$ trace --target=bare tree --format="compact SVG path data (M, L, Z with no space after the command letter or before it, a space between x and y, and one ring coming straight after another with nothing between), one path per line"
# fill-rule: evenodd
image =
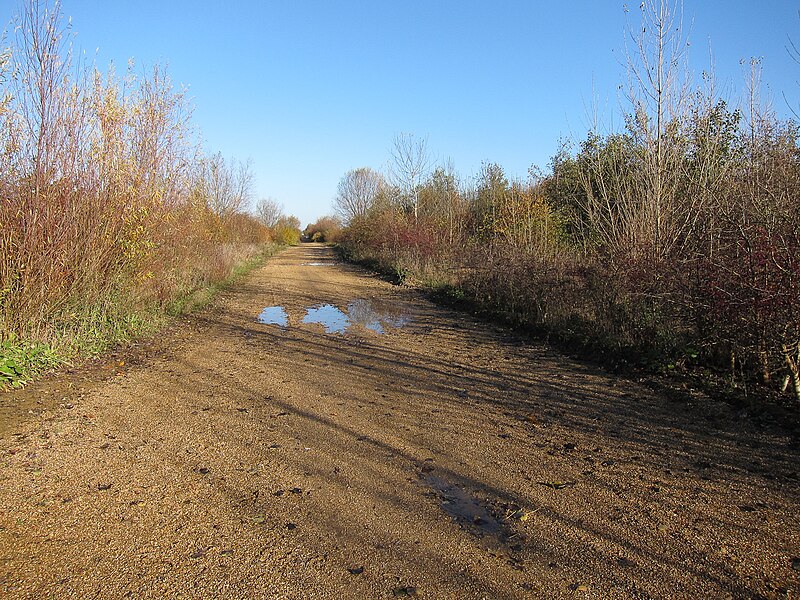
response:
M688 43L682 31L682 12L679 0L644 0L641 4L641 22L638 29L628 28L633 47L626 49L629 80L628 95L630 107L626 115L626 133L602 136L595 125L582 149L580 177L585 193L579 202L582 217L589 226L591 235L604 246L624 254L664 258L676 247L689 225L696 220L696 207L680 196L679 189L687 149L686 122L690 114L686 58Z
M628 224L637 243L650 247L656 255L665 255L677 240L676 223L680 221L675 213L680 207L675 192L683 151L675 141L687 113L686 104L688 100L688 69L686 63L688 42L683 32L682 19L682 3L678 0L646 0L641 4L642 14L641 26L637 35L631 34L635 48L633 55L627 54L630 80L630 100L634 109L628 124L632 133L644 143L646 151L643 157L641 187L634 221Z
M788 41L787 51L794 62L800 65L800 49L790 37ZM785 102L796 119L800 118L800 111L798 107L794 107L791 101L787 98L785 90L783 96ZM800 16L800 11L798 11L798 16Z
M18 88L11 93L18 97L26 135L32 142L30 147L35 189L37 195L47 180L47 170L52 170L52 164L63 140L58 138L58 134L63 132L63 127L59 129L60 103L64 96L63 82L70 66L69 52L65 53L65 29L62 25L61 3L57 0L49 8L47 2L40 0L32 0L25 5L16 28L18 52L13 54L14 70L20 77L13 79Z
M283 208L274 198L262 198L257 202L256 209L256 216L266 227L273 228L284 215Z
M239 211L244 210L244 207L250 205L253 199L254 175L252 167L252 159L244 161L239 161L235 163L234 189L234 196L237 200Z
M226 161L220 152L209 157L204 166L203 181L208 206L218 215L224 217L242 211L252 198L253 176L250 162Z
M384 178L381 174L368 167L363 167L352 170L345 174L338 184L337 194L334 200L334 209L345 224L350 222L353 218L365 215L374 204L377 198L384 192L386 185Z
M412 206L415 221L418 217L419 205L419 186L426 177L431 165L431 161L428 151L426 138L417 138L414 134L402 133L395 136L390 154L392 163L390 169L392 183L398 187L405 198Z
M207 198L211 208L216 214L221 215L232 211L233 207L230 202L233 191L233 186L232 175L224 158L221 153L216 153L209 158L206 167L206 182L208 195Z

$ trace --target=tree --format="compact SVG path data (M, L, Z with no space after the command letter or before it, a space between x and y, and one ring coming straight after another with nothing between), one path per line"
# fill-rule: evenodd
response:
M262 198L257 202L256 209L256 217L267 227L272 229L283 215L283 208L274 198Z
M651 251L654 256L661 258L667 255L680 236L680 218L675 214L681 201L676 195L681 162L685 152L682 127L687 114L686 105L688 98L688 75L686 61L688 42L682 31L682 6L675 0L646 0L641 4L642 20L638 35L631 34L635 47L635 53L628 56L632 113L627 116L629 132L643 144L636 215L628 224L628 234L633 237L636 251L643 249Z
M294 216L285 216L283 214L272 228L272 235L275 242L287 245L295 245L299 243L301 235L300 228L300 222L298 218Z
M39 194L53 173L57 155L62 147L68 134L59 117L63 117L67 87L65 83L70 66L70 53L65 54L65 28L61 25L62 19L61 3L57 0L50 8L45 1L33 0L26 4L16 28L18 51L12 54L14 76L11 81L18 87L10 93L17 97L26 137L32 142L30 146L35 192Z
M495 163L483 163L477 181L477 186L472 205L474 225L477 231L489 240L493 237L499 211L509 191L509 182L502 167Z
M387 187L384 177L379 173L368 167L362 167L347 172L339 182L336 196L334 200L334 209L346 225L356 218L366 214Z
M418 196L420 213L427 219L435 223L441 229L445 230L448 243L452 245L461 235L465 219L465 204L459 189L459 183L452 163L448 163L445 167L437 167L431 175L419 189Z
M340 220L334 216L325 216L320 218L315 222L307 226L303 233L307 238L314 242L325 242L329 243L336 242L340 234L342 228Z
M412 209L416 221L418 217L419 203L419 186L426 176L430 166L430 159L427 148L427 138L416 138L414 134L402 133L394 137L391 153L391 179L393 184L399 188L408 208Z
M587 251L589 239L588 225L584 211L586 204L586 193L582 183L581 168L576 158L572 156L568 142L562 141L558 150L550 161L550 175L545 177L541 183L541 191L547 202L555 211L564 225L564 232L573 243Z
M227 217L242 210L250 201L252 196L253 176L249 162L244 163L225 160L221 153L216 153L204 162L202 173L202 184L207 205L215 214L221 217Z

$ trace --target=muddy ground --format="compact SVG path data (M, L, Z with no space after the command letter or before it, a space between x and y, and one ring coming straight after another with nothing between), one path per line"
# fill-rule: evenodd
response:
M307 244L276 256L201 314L183 319L157 337L0 398L0 592L11 598L394 598L800 598L799 445L777 426L754 425L745 413L692 392L681 401L564 357L548 347L429 303L415 291L393 286L356 267L336 263L330 249ZM286 326L256 321L264 308L280 306L266 316L286 318ZM327 325L303 323L310 315L332 318ZM311 310L327 303L347 314Z

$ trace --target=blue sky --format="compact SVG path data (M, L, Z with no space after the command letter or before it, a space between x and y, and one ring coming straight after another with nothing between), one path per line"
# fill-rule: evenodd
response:
M207 0L63 0L63 12L72 19L76 45L103 69L113 60L121 71L131 57L142 72L156 63L166 63L174 83L188 85L195 119L208 149L241 159L252 159L258 196L273 196L305 224L329 212L339 179L349 169L367 165L380 170L387 164L392 137L403 131L427 138L432 155L441 160L450 159L465 178L475 173L483 160L501 164L509 175L523 177L532 163L545 166L562 138L581 139L586 132L594 97L603 114L617 112L622 101L619 85L625 83L624 52L626 21L638 24L640 3L606 0L560 2L441 0L230 0L223 2ZM788 115L784 94L800 104L800 68L785 51L790 36L800 45L800 1L684 0L684 29L691 35L690 64L696 72L708 66L709 44L713 51L718 82L736 100L744 91L741 59L763 58L763 81L779 114ZM10 17L19 5L18 0L2 0Z

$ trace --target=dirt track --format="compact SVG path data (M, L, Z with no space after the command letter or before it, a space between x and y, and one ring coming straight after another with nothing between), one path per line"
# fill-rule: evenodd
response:
M329 249L309 244L282 253L200 315L185 319L155 340L94 365L0 397L0 592L15 597L426 598L800 598L800 483L797 441L757 428L731 408L700 397L679 403L455 312L436 307L411 290L395 287L355 268L336 264ZM390 313L382 334L356 322L346 333L326 333L321 325L300 323L308 308L327 303L345 309L352 300L351 318L370 309ZM256 322L263 307L285 306L288 327Z

